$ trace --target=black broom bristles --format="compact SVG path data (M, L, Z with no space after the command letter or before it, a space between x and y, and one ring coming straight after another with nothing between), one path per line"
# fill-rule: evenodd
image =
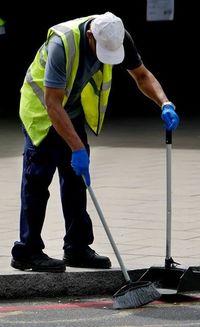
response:
M131 282L125 285L113 295L113 308L116 309L137 308L160 298L162 296L161 295L155 287L152 282L148 281L139 281L137 282Z

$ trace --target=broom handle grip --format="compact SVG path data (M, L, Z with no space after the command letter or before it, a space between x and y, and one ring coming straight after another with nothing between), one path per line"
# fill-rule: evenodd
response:
M91 186L88 186L86 185L88 191L91 197L93 203L96 209L100 219L102 223L109 240L111 245L113 249L117 259L120 266L126 282L130 282L131 281L129 276L122 259L117 247L110 231L103 214L101 209L99 205L95 195ZM84 181L85 183L85 180Z

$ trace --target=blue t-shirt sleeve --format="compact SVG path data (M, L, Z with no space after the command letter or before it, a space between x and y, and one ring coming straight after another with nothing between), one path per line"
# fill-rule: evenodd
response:
M49 41L47 48L48 55L46 64L45 68L44 85L44 86L48 87L57 88L65 88L66 86L66 78L67 80L66 71L66 61L64 49L61 39L57 36L53 36Z

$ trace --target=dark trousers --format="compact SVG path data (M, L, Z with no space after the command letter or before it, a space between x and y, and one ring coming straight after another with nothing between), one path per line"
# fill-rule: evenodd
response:
M92 243L94 239L93 232L92 223L86 209L86 188L81 177L75 174L70 164L71 158L71 150L61 137L60 137L52 126L47 136L38 147L34 146L26 132L24 131L25 140L23 158L23 168L21 188L20 236L20 241L16 241L12 249L12 254L15 258L26 257L39 253L43 250L45 246L41 236L41 233L45 217L47 204L50 194L48 189L52 181L56 169L58 170L62 208L65 222L65 232L63 250L70 247L79 248L83 248ZM87 142L87 136L85 131L83 118L80 117L73 120L72 122L79 136L85 145L89 154L89 146ZM55 220L60 218L55 216Z

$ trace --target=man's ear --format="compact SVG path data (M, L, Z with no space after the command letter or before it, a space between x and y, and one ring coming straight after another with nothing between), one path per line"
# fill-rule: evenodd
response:
M90 29L86 31L87 38L90 39L93 37L92 31Z

